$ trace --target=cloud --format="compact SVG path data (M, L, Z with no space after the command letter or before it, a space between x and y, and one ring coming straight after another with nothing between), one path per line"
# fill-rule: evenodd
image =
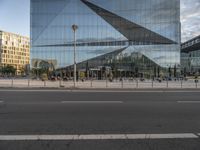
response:
M190 39L199 35L200 35L200 0L181 0L181 14L182 32L182 42L186 41Z

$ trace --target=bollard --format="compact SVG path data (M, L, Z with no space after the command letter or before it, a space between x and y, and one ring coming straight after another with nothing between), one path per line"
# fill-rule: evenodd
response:
M198 87L198 81L199 80L195 79L195 85L197 89Z
M136 79L136 88L138 88L138 79Z
M14 85L14 82L12 78L11 83L11 87L15 86Z
M152 88L154 88L154 83L152 79Z
M125 87L124 86L123 83L124 85L123 80L122 78L121 83L121 88Z
M28 87L30 87L30 79L28 79Z
M181 80L181 89L183 85L183 83L182 78Z
M93 83L91 78L91 89L93 87Z
M168 83L169 85L168 80L168 79L166 79L167 84L167 88L169 87Z
M44 79L44 87L46 87L46 81Z
M106 77L106 88L108 88L108 81Z
M61 87L61 80L59 80L59 87Z

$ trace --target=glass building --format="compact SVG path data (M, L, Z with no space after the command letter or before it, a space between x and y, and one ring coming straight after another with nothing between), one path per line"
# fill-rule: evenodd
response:
M182 71L187 74L189 75L193 75L198 72L199 74L200 72L200 48L199 50L190 52L188 53L181 53L181 59Z
M200 36L198 36L190 40L183 43L182 42L181 49L181 62L182 72L186 75L196 75L200 73Z
M130 76L137 76L140 74L150 76L159 76L168 72L169 68L180 66L180 0L31 0L31 59L33 68L41 67L38 62L54 62L54 68L69 71L73 70L73 54L74 46L72 25L75 24L78 26L76 43L77 49L77 64L78 70L86 71L95 70L101 73L109 67L116 77L120 73Z

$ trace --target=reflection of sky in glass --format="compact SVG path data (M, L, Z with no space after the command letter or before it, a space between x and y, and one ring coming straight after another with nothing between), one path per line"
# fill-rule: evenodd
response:
M73 41L73 33L71 27L72 24L76 24L80 27L77 32L77 40L82 42L103 41L128 40L120 33L83 3L79 0L59 0L55 1L41 0L31 0L32 11L31 16L32 20L31 29L31 33L32 45L37 45L60 44L69 43ZM129 20L149 29L179 43L180 43L179 8L179 0L127 0L89 0L93 3ZM123 53L131 53L135 51L138 51L157 63L164 67L176 64L179 64L180 57L179 54L179 47L176 45L167 46L163 45L159 46L154 45L152 46L131 46ZM64 66L72 64L73 52L73 47L50 47L40 48L32 48L32 58L51 59L57 59L59 66ZM79 62L84 60L104 54L115 50L124 47L124 45L119 46L87 46L77 47L78 59Z
M200 50L196 50L198 51L194 51L187 53L181 53L181 63L183 66L185 68L189 71L193 72L197 72L199 71L200 63ZM195 69L197 70L192 70Z
M180 54L179 47L180 46L171 45L165 46L163 49L163 45L146 45L148 46L142 45L144 46L132 46L127 49L128 53L137 52L139 52L151 59L155 61L154 62L161 66L166 67L173 66L175 64L179 64L180 60L179 59L180 57L179 52ZM176 47L176 51L175 49Z

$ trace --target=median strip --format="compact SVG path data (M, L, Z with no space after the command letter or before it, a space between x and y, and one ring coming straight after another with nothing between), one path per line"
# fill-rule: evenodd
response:
M198 136L192 133L177 133L175 134L97 134L79 135L0 135L0 141L24 141L31 140L29 141L44 140L133 140L158 139L195 139L199 138Z

